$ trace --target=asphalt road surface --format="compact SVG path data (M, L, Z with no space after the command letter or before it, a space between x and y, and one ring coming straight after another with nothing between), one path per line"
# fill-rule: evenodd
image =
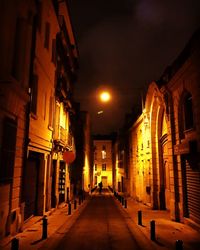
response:
M128 227L123 216L115 202L113 197L112 197L107 193L103 192L100 196L99 194L93 196L83 211L69 231L66 234L56 249L77 250L81 249L82 250L138 250L140 249L134 237Z

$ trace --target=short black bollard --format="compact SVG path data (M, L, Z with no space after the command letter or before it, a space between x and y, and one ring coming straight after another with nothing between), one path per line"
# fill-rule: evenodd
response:
M72 203L68 202L68 215L71 215L71 204Z
M156 237L155 236L155 221L153 220L151 221L150 222L150 237L152 241L155 241Z
M79 195L79 205L81 205L81 197Z
M124 207L127 208L127 200L125 198L124 203Z
M47 223L48 225L47 220L47 216L45 215L42 220L43 220L43 225L42 223L43 228L42 235L42 239L46 239L47 237Z
M19 239L15 238L13 238L11 242L11 250L18 250L19 248Z
M138 212L138 225L142 225L142 211L140 209Z
M77 202L75 198L74 203L74 210L75 210L77 206Z
M124 206L124 198L123 196L121 200L122 206Z
M176 240L176 250L183 250L183 241L181 240Z

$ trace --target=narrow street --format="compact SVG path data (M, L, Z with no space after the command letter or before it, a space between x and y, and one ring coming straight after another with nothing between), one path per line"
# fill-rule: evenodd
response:
M105 250L110 249L128 249L140 249L137 244L136 240L130 231L126 223L124 218L116 204L112 196L110 196L108 192L104 191L101 195L97 194L92 197L87 206L83 212L79 217L76 222L63 238L59 245L56 249L70 249L77 250L79 249L84 250L88 249L92 250L103 249Z

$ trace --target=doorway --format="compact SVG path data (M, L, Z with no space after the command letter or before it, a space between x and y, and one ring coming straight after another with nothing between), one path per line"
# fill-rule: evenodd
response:
M25 170L24 187L25 208L24 211L24 218L25 220L32 216L37 214L38 187L39 172L40 160L40 154L36 152L30 152L27 162Z

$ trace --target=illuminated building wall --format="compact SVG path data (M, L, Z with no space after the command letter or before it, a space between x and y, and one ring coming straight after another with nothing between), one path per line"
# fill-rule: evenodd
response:
M37 14L37 25L36 23L34 32L35 40L32 45L32 51L30 79L30 87L31 97L30 110L29 133L28 158L24 172L23 188L24 214L24 220L28 219L31 215L42 215L51 208L51 163L52 159L51 152L52 148L53 118L53 106L55 102L55 91L54 87L55 83L55 74L56 68L55 61L52 60L52 51L55 50L53 41L56 39L56 35L59 31L59 27L55 11L51 1L40 1L36 7Z
M76 151L76 158L72 164L71 165L70 174L70 178L72 186L73 191L73 195L76 196L80 194L81 190L84 190L84 192L88 193L92 187L92 152L91 147L92 149L91 130L91 123L89 113L85 111L81 111L80 108L80 103L76 103L75 108L75 115L73 118L72 125L73 125L75 141Z
M92 174L91 149L91 131L90 118L88 113L82 111L82 115L84 123L83 124L84 142L84 157L83 176L83 189L85 192L89 192L90 190L91 185L92 181Z
M13 235L20 229L22 217L21 190L21 185L23 170L24 159L26 150L27 140L27 120L28 122L27 112L29 100L28 87L29 89L29 64L31 52L31 47L33 24L33 17L35 13L35 1L30 1L26 2L22 1L12 1L12 5L7 1L1 0L0 17L0 30L1 34L0 49L1 58L0 63L0 150L0 215L0 239L7 235L11 234Z
M126 194L130 193L129 192L129 177L128 160L127 153L129 149L128 145L128 139L126 136L127 133L125 131L121 131L116 137L114 141L113 152L114 152L113 171L113 189L118 192L122 192Z
M93 142L94 148L94 167L93 165L94 173L94 185L98 185L102 180L103 187L107 187L110 186L112 187L113 164L112 153L112 141L111 139L107 139L102 136L102 138L99 138L94 136Z
M173 220L184 221L190 220L200 224L200 210L198 205L200 201L199 189L200 187L199 155L200 145L200 124L199 120L200 100L199 84L200 74L199 68L200 64L200 34L198 30L171 66L167 68L159 80L150 84L147 92L142 114L132 126L130 130L130 151L132 153L129 159L130 165L130 195L137 200L149 205L154 209L166 209L170 211L170 215Z

